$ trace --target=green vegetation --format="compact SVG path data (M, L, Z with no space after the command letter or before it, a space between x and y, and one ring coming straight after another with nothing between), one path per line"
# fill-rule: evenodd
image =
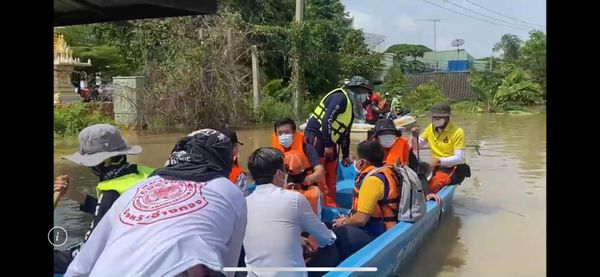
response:
M411 108L412 113L418 115L424 113L429 110L430 107L436 103L441 102L447 101L441 89L438 84L434 82L430 82L418 86L413 90L405 94L403 100L404 106Z
M90 108L92 106L81 103L82 104L60 105L54 106L54 137L59 138L69 136L77 136L80 131L91 125L103 123L110 124L114 124L113 120L109 117L105 115L98 109Z

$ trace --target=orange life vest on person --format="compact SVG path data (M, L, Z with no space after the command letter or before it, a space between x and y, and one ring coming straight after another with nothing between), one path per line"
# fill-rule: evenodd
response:
M408 165L409 161L410 146L407 138L401 137L397 137L397 138L393 145L388 149L384 147L384 160L385 164L391 165L395 165L398 159L401 165Z
M243 173L243 171L236 160L234 162L230 172L229 179L232 183L236 184L238 178L241 173Z
M394 226L395 226L398 220L398 213L399 209L398 205L400 197L399 184L391 168L387 166L376 168L373 166L369 166L360 173L355 182L352 209L353 214L357 211L359 194L360 189L365 178L373 168L375 171L370 176L380 177L375 174L381 173L385 176L385 180L383 180L384 186L384 191L387 192L383 199L377 202L377 207L370 216L369 221L383 221L386 230L388 230Z
M293 151L297 156L301 158L302 163L304 167L307 171L307 175L312 173L312 166L309 160L304 151L304 138L303 133L295 132L293 138L293 142L287 150L282 146L280 144L277 136L273 131L271 138L272 146L280 151L285 154L288 152Z

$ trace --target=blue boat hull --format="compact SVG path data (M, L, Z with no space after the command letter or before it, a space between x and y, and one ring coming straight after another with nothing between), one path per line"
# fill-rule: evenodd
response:
M438 194L442 200L441 206L431 201L427 203L427 215L416 223L411 223L401 222L343 261L338 267L376 267L378 272L330 272L324 276L331 277L354 276L391 276L397 274L406 267L417 250L428 236L439 224L442 219L444 213L450 210L456 185L444 187ZM346 210L331 209L325 208L323 213L324 221L330 221L331 217Z

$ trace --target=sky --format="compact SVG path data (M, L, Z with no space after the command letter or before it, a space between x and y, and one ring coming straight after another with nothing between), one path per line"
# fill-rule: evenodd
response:
M384 49L391 45L403 43L410 44L422 44L432 49L434 44L434 29L433 22L419 20L428 19L442 19L437 24L437 51L457 49L450 44L455 39L463 39L466 43L460 47L476 58L486 57L492 55L492 50L494 44L499 41L501 36L508 33L516 35L523 41L527 40L529 31L535 29L546 32L546 0L342 0L347 12L354 17L354 28L361 29L365 32L385 35ZM489 23L468 17L475 17L493 23ZM457 14L446 9L452 10L466 15ZM445 8L438 7L429 3L436 4ZM500 53L493 53L496 58Z

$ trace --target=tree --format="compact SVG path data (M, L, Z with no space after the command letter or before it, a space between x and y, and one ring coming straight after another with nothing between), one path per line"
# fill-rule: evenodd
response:
M422 62L417 60L418 57L423 57L424 53L432 50L424 45L402 44L396 44L389 47L384 53L391 53L395 54L394 60L394 64L398 66L403 72L408 73L422 73L427 71L428 69L427 65Z
M519 60L519 65L524 68L534 81L541 85L544 92L544 96L545 98L546 84L546 34L537 30L529 32L529 39L525 43L521 51L521 56Z
M510 34L506 34L501 37L499 42L494 45L493 51L497 52L502 50L502 57L505 61L510 62L514 62L519 58L522 42L516 35Z
M370 51L364 41L364 36L361 30L350 30L343 42L340 51L340 78L344 77L348 77L356 75L362 76L368 79L375 77L374 75L381 67L381 55Z
M542 92L541 88L538 84L527 79L525 71L521 68L513 64L502 62L497 70L480 72L472 71L469 82L474 91L478 94L480 103L485 112L500 112L511 109L519 105L529 105L540 104L542 99Z
M431 49L423 45L405 44L396 44L389 47L388 48L385 52L386 53L392 53L396 54L397 57L413 57L413 60L416 60L418 56L419 57L423 57L424 53L427 52L432 51Z
M136 31L135 27L132 23L124 22L118 23L110 23L94 24L70 26L61 28L56 28L56 32L63 34L67 43L73 50L73 55L80 58L83 61L90 59L92 63L92 67L88 67L81 69L89 75L101 72L103 77L107 78L118 75L129 75L136 74L141 67L141 53L137 41L133 38Z
M436 103L440 102L447 101L439 85L436 82L432 81L431 82L422 84L418 86L413 90L409 92L404 96L403 100L405 105L409 108L416 114L420 114L427 111L430 107Z
M388 92L393 96L400 95L404 94L404 93L408 92L409 88L408 83L408 77L404 74L402 69L398 65L394 65L389 68L387 73L384 78L383 83L383 91Z

